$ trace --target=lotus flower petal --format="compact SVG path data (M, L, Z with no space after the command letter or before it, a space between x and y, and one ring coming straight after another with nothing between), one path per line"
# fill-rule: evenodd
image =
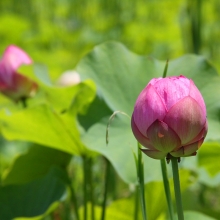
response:
M168 126L172 128L177 134L180 137L182 145L184 145L189 142L200 133L206 121L206 117L203 113L202 109L194 99L190 97L186 97L177 103L171 108L166 116L163 121L168 124Z
M32 95L36 92L38 85L30 79L18 73L17 70L21 64L31 64L32 62L31 58L21 49L13 45L9 45L11 46L7 47L0 62L0 92L1 92L7 96L15 101L18 101L19 99L26 98Z
M161 121L157 120L148 128L147 133L147 135L150 140L150 141L154 147L158 150L163 152L168 153L173 150L177 148L181 147L181 143L180 139L176 133L165 123Z
M204 140L204 138L203 138L198 141L193 143L186 146L181 147L181 148L176 151L170 152L171 155L175 157L184 157L194 155L198 149L199 149L202 144Z
M190 91L189 93L190 97L191 97L196 100L196 101L200 106L202 109L204 115L206 115L206 108L204 100L200 92L191 79L190 82Z
M155 150L142 149L140 150L148 156L154 159L162 159L166 157L167 153Z
M153 85L155 89L160 96L164 102L167 109L168 110L175 104L183 98L189 95L190 82L187 78L183 76L178 76L180 77L173 77L161 78L161 80L155 81L153 81Z
M131 125L133 133L135 137L141 145L149 149L155 150L153 149L155 149L150 142L149 139L142 134L137 127L134 121L133 114L132 116Z
M138 123L138 128L143 135L145 136L148 128L156 119L162 120L166 114L167 112L163 102L160 97L155 90L153 86L149 85L148 85L140 94L136 102L133 115L135 124L137 125Z
M186 144L188 145L192 143L196 142L203 138L203 140L206 136L208 129L208 125L207 120L203 128L199 134L191 141L188 143Z
M204 138L203 138L198 141L194 143L190 144L186 146L184 146L184 156L188 156L192 154L198 150L202 144L204 140Z
M32 62L31 58L22 50L19 48L13 45L9 45L11 46L7 47L0 62L0 78L1 84L5 83L6 85L11 86L13 82L13 74L15 73L19 66L20 66L23 64L31 64Z

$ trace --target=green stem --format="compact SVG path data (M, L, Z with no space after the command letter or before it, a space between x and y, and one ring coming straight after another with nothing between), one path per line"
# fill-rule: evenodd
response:
M27 105L26 98L21 98L20 100L22 104L23 108L27 108Z
M88 176L87 171L87 157L85 156L83 156L83 165L84 181L83 186L84 202L84 220L87 220L87 208L88 198L87 183L88 181L87 174Z
M167 60L165 66L163 74L162 78L163 77L164 79L167 75L168 66L169 60Z
M1 151L0 152L0 187L2 184L2 171L3 173L2 164L3 166L2 162L2 158Z
M106 159L105 158L106 164L105 178L104 187L104 196L102 206L101 220L104 220L105 218L106 205L107 201L107 194L109 185L109 181L110 167L110 162Z
M144 179L144 169L142 157L142 153L140 149L141 147L139 143L138 144L138 153L137 166L137 170L138 182L139 194L141 206L143 220L147 220L146 205L145 200L145 196Z
M139 198L138 189L139 191L138 186L136 186L135 191L134 203L135 202L134 208L135 206L134 211L134 220L137 220L138 218L139 203Z
M179 176L178 163L178 158L173 157L171 158L173 174L174 186L175 195L177 211L178 216L178 220L184 220L183 210L182 206L182 202L180 186Z
M170 220L174 220L174 214L172 201L170 187L168 177L166 164L165 159L161 159L161 167L163 179L164 188L167 202L169 211Z
M75 192L71 183L71 181L69 181L69 185L71 196L71 200L73 204L75 213L75 216L76 220L77 220L81 219L79 217L78 209L78 205L76 196Z
M94 204L95 206L94 196L94 192L93 177L93 173L92 169L93 165L93 161L92 158L89 158L88 161L88 181L90 188L90 193L91 209L91 220L95 220L95 211Z

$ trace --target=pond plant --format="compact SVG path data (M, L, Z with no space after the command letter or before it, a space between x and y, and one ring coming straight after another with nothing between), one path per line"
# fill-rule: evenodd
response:
M220 77L216 70L203 56L187 55L168 61L160 61L150 56L140 56L130 51L121 43L110 41L96 46L79 61L72 73L77 73L77 83L68 83L69 73L62 85L50 79L50 75L44 65L35 62L21 49L13 44L7 47L0 61L0 125L1 131L0 220L42 219L46 220L59 219L94 220L138 220L197 219L206 220L219 219L219 168L216 162L220 155L219 117ZM13 149L20 150L20 155L12 154ZM7 154L13 155L9 160ZM173 205L175 195L175 205ZM214 188L215 192L210 191Z

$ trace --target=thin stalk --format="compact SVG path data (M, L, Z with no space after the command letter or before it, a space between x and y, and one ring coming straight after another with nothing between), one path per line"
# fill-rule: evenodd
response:
M134 204L135 202L134 208L135 206L134 211L134 220L137 220L138 218L139 204L139 197L138 190L138 186L136 186L135 191Z
M71 183L71 181L69 181L69 185L71 196L71 200L74 207L75 215L76 220L77 220L81 219L79 217L78 209L78 205L76 196L75 192Z
M88 181L87 174L88 176L87 169L87 160L86 156L83 156L83 167L84 179L83 188L84 202L83 200L84 204L84 220L87 220L87 208L88 198L88 194L87 185Z
M144 169L142 157L142 153L140 149L141 147L139 143L138 144L138 156L136 164L137 162L137 170L138 182L139 194L141 206L141 208L143 220L147 220L146 204L145 199L145 195L144 178Z
M180 186L179 176L178 163L178 158L173 157L171 158L173 174L174 186L175 196L177 212L178 216L178 220L184 220L183 210L182 206L182 202Z
M163 77L164 79L167 75L168 66L169 60L167 60L165 66L163 74L162 78Z
M2 164L3 166L2 161L1 150L0 152L0 187L2 184L2 171L3 173Z
M94 192L93 177L93 173L92 169L93 165L93 161L92 158L89 158L88 161L88 181L90 190L90 194L91 208L91 220L95 220L95 211L94 204L95 206L94 196Z
M106 163L105 178L104 185L105 183L104 188L104 196L102 206L101 220L104 220L105 218L106 207L107 199L107 195L109 186L109 182L110 166L110 162L106 159L105 158Z
M117 192L117 184L118 186L117 181L117 177L114 170L112 166L110 166L109 180L111 180L110 183L111 183L108 190L109 190L110 193L111 191L110 197L111 195L111 199L116 200L117 200L118 193Z
M172 201L170 187L168 177L166 164L165 159L161 159L160 162L161 160L161 167L163 179L164 188L167 202L168 206L169 213L170 219L170 220L174 220L174 214Z
M27 105L26 98L21 98L20 100L23 107L23 108L27 108Z

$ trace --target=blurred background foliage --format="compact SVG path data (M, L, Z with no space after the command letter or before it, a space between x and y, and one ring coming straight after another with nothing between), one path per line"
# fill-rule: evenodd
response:
M116 40L121 42L127 46L130 50L140 54L150 54L156 58L164 60L169 59L173 59L187 53L193 53L202 54L212 61L217 68L220 69L218 58L220 54L220 28L219 24L220 20L220 16L219 12L220 4L218 0L207 1L197 0L138 0L134 1L118 0L61 0L50 0L46 1L40 0L23 0L19 1L13 0L0 0L0 51L3 51L8 44L15 44L23 48L37 62L41 62L48 65L53 79L57 78L65 69L73 69L77 62L95 45L108 40Z

